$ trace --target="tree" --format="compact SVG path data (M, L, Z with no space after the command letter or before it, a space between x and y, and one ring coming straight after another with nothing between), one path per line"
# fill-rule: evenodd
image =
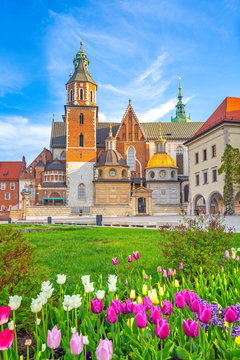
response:
M234 148L228 144L225 149L224 153L221 159L222 164L218 171L219 174L225 173L223 195L223 200L225 208L225 215L232 215L234 212L234 200L233 196L234 190L234 186L238 188L240 187L240 152L238 148Z

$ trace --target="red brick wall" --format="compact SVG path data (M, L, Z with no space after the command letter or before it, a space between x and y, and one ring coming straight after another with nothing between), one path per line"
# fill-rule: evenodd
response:
M0 211L0 222L3 221L7 221L10 216L10 211L3 211L5 212Z
M8 211L9 209L10 204L12 207L18 205L19 199L19 182L15 180L12 180L12 181L8 179L8 180L1 179L0 182L1 183L5 183L6 185L6 186L5 190L1 190L1 184L0 187L0 212L3 204L6 208ZM10 193L10 200L5 200L5 193ZM10 189L10 184L13 183L15 184L15 189L13 190Z
M45 147L43 150L31 164L27 167L25 171L20 174L20 179L34 179L35 177L35 168L39 161L42 160L45 165L48 161L52 161L52 153L48 150Z

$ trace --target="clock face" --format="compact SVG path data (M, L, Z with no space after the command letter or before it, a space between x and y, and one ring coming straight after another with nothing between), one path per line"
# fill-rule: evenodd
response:
M110 176L112 176L112 177L116 175L116 174L115 170L110 170L110 174L109 172Z
M167 175L166 174L165 170L161 170L160 173L160 177L163 178Z

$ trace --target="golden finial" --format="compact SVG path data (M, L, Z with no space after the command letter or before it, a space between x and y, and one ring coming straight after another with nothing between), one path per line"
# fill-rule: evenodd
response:
M80 49L82 49L83 43L81 39L80 45Z
M112 137L112 122L110 122L109 131L109 137Z

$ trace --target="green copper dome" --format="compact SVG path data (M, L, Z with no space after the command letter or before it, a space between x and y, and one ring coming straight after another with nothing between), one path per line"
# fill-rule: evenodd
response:
M188 116L190 117L186 117L185 109L185 105L182 100L183 97L181 91L182 90L181 83L179 83L179 85L178 90L179 88L178 101L176 107L176 116L173 118L171 115L171 122L191 122L190 115Z
M80 49L77 53L73 60L74 68L74 70L76 70L79 64L80 59L82 59L83 62L85 66L87 71L88 71L89 61L89 60L86 55L82 48L83 43L81 41L80 43Z

